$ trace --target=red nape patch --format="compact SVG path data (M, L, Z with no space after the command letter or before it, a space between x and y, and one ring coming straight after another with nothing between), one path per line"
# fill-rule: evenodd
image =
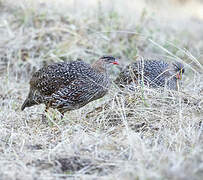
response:
M120 64L116 61L114 62L113 63L113 64L118 65Z

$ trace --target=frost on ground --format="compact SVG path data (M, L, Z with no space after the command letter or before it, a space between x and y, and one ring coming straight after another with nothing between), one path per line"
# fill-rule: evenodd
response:
M154 3L146 5L143 1L137 1L136 5L130 0L123 4L123 1L89 1L85 4L78 0L68 3L62 0L58 1L24 1L0 0L0 7L0 135L0 179L5 180L18 179L22 180L33 179L95 179L99 178L110 179L203 179L203 139L202 135L203 107L203 31L203 19L198 9L203 6L199 1L184 1L184 5L174 0L172 7L158 0ZM156 90L145 87L135 87L135 91L123 90L113 84L107 96L100 100L93 102L83 108L65 114L65 118L61 120L59 114L53 109L47 115L47 122L42 119L44 105L38 105L21 112L20 107L28 92L28 83L32 73L44 65L56 62L80 58L91 63L95 59L104 54L111 54L120 58L120 65L124 66L129 63L135 61L137 56L163 58L167 61L177 60L184 63L186 71L183 78L183 83L178 92L163 90ZM111 75L113 80L121 69L112 69ZM167 7L170 18L163 9ZM185 12L189 7L196 10Z

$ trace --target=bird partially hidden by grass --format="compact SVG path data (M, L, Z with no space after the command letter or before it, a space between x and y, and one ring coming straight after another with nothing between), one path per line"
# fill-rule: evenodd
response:
M34 73L30 81L30 90L28 96L24 102L21 108L22 112L26 107L29 107L40 104L45 104L46 107L45 112L47 112L50 107L58 110L61 114L61 118L63 118L65 112L81 108L90 102L101 98L107 93L111 83L109 78L108 71L109 67L113 64L118 65L118 60L111 56L103 56L93 63L92 65L88 64L81 60L78 60L67 63L65 62L52 64L42 68Z
M128 85L146 85L152 88L156 88L165 87L168 89L173 90L178 90L178 80L182 80L182 75L185 71L183 64L182 64L178 62L169 63L161 60L153 60L141 59L134 63L132 63L124 68L114 82L119 86L122 88Z

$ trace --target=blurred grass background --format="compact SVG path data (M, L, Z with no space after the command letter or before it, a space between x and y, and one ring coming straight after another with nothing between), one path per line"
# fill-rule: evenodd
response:
M202 142L202 130L201 123L203 115L202 109L203 95L203 13L203 1L197 0L114 0L110 1L104 0L74 0L70 1L60 0L21 0L17 1L11 0L0 0L0 7L0 135L0 179L45 179L78 178L91 179L95 178L112 179L202 179L203 175ZM66 114L64 120L60 121L55 111L49 112L47 122L42 121L43 106L37 106L21 112L20 107L28 92L29 87L28 83L32 73L43 66L55 62L73 60L79 58L91 63L100 56L110 54L120 58L121 67L136 60L137 56L149 58L163 59L167 61L180 61L184 64L186 71L183 78L183 87L180 92L175 92L170 95L152 90L138 88L134 93L124 92L124 95L118 96L119 89L113 85L108 95L101 100L90 103L84 108ZM121 68L113 68L111 74L113 80Z

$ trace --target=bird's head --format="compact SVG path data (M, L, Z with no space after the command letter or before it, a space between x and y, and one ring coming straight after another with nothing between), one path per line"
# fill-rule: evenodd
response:
M176 78L181 80L182 78L182 76L185 71L183 64L178 62L174 62L176 63L173 63L173 67L176 74Z
M118 60L112 56L104 56L100 57L93 65L93 69L94 68L98 71L102 72L106 71L106 69L112 65L119 65Z
M101 57L100 58L101 62L102 61L106 64L110 64L119 65L118 60L112 56L103 56Z

